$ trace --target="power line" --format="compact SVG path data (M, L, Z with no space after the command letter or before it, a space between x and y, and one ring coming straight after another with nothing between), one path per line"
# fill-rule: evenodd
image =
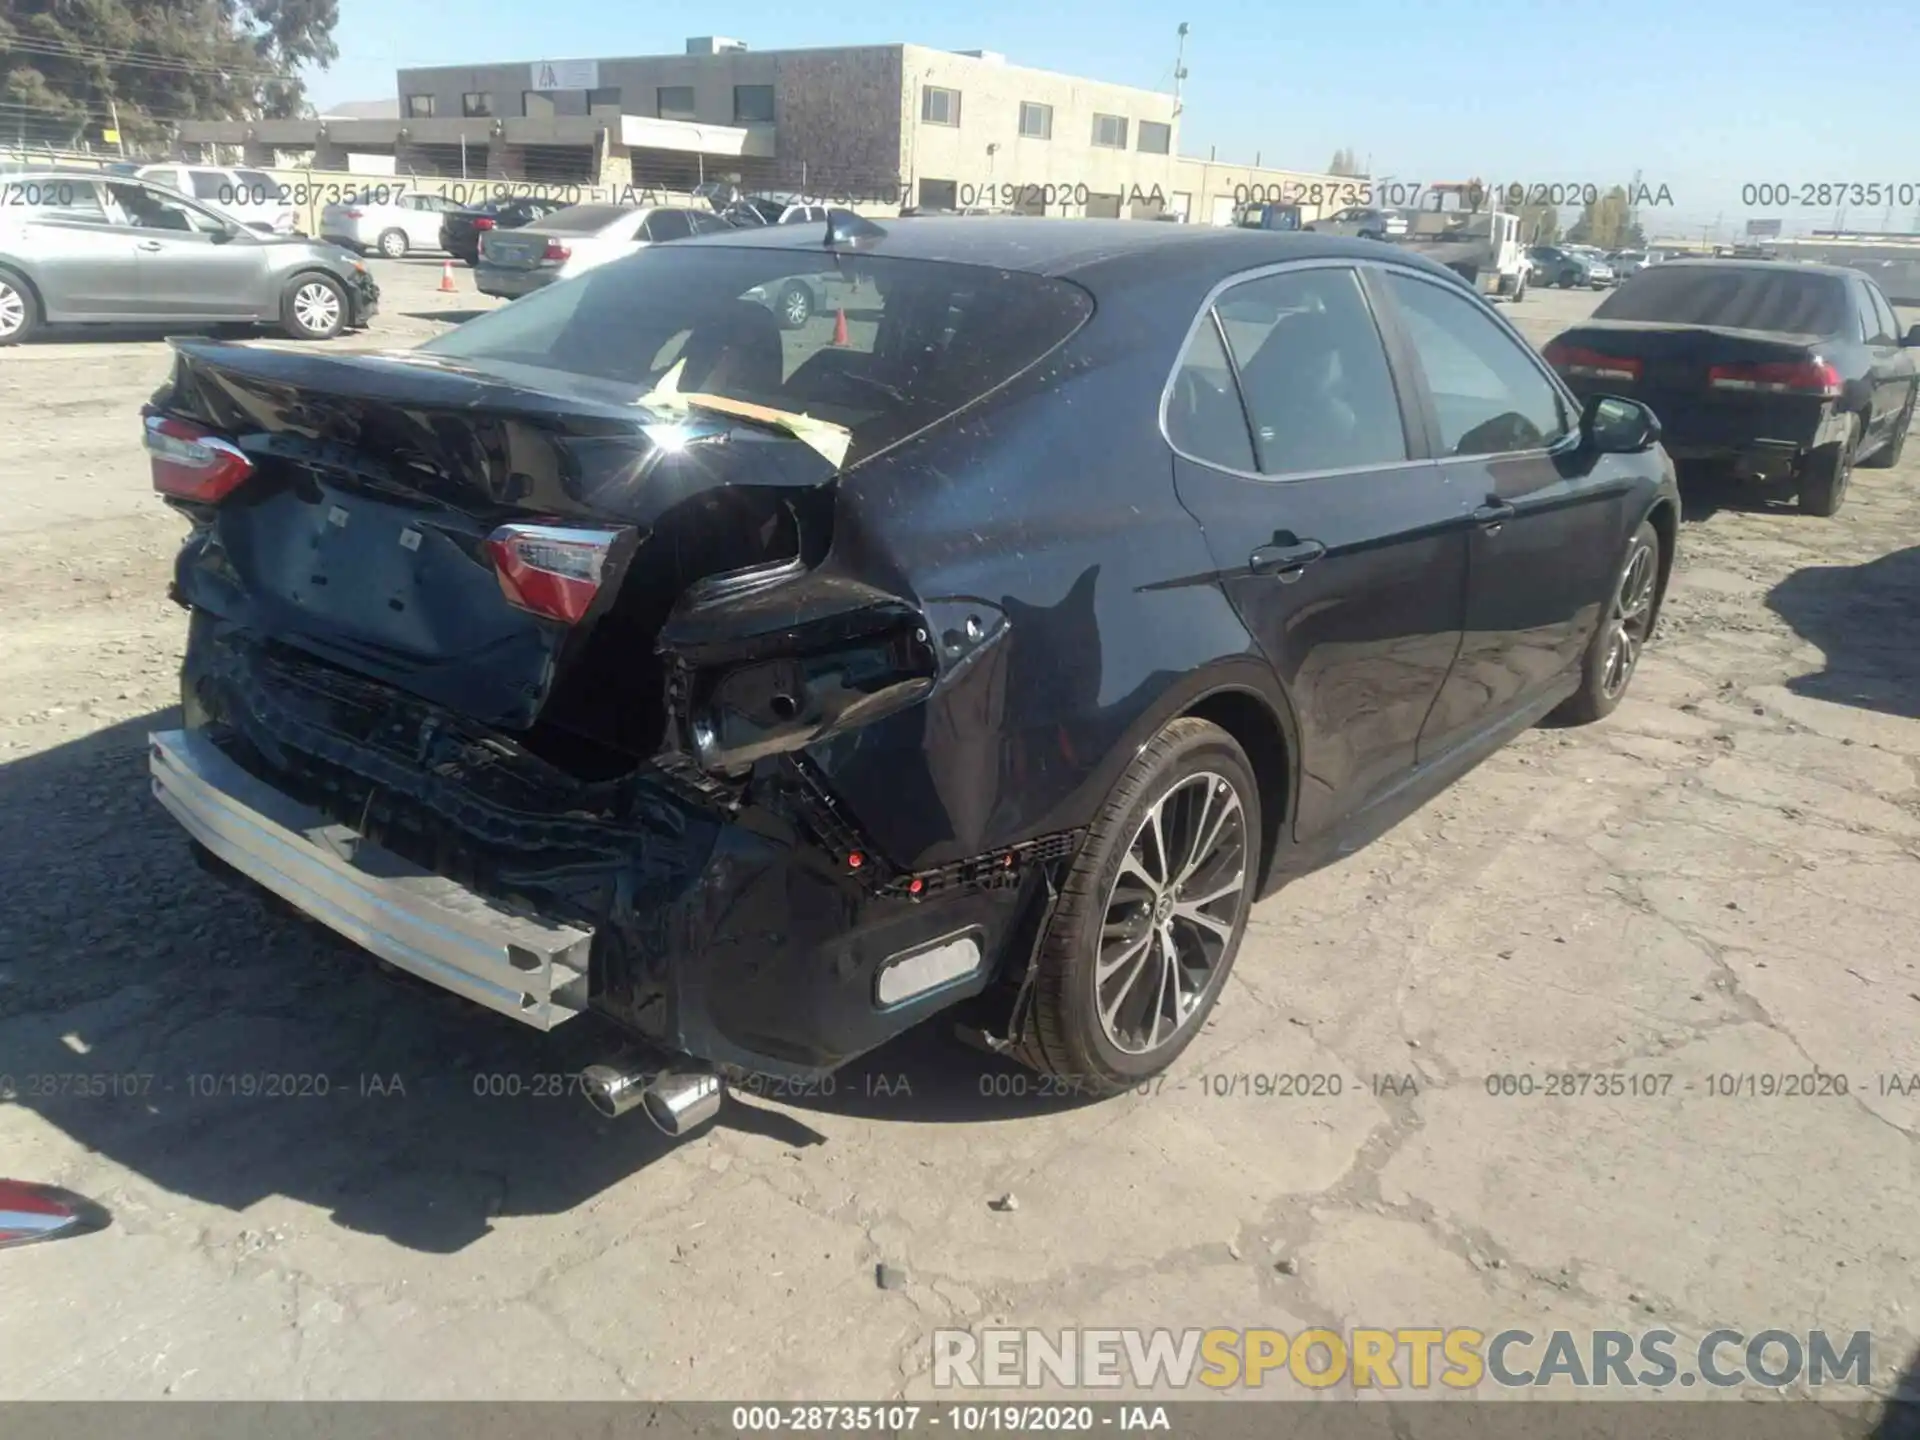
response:
M285 81L297 78L287 71L246 64L223 65L167 58L154 53L95 45L45 41L29 38L17 38L8 42L9 51L23 55L69 60L77 63L163 71L219 77Z

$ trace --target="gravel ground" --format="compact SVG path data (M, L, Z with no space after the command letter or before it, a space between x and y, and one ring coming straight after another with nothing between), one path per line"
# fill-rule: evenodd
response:
M1161 1093L1091 1106L1041 1097L1027 1079L928 1029L805 1095L739 1097L711 1133L673 1149L638 1118L605 1123L554 1079L597 1055L594 1035L542 1037L446 998L389 983L363 958L203 878L143 783L143 734L173 720L183 616L163 595L180 524L150 496L134 410L163 376L165 348L150 336L109 335L0 352L4 638L0 646L0 1065L19 1093L0 1109L0 1173L71 1185L114 1210L111 1231L5 1257L0 1398L930 1396L930 1331L948 1325L1480 1326L1873 1331L1874 1383L1885 1386L1920 1344L1920 1240L1914 1228L1920 1088L1920 446L1899 470L1861 472L1837 521L1692 495L1668 617L1624 707L1597 728L1533 731L1371 848L1261 906L1218 1016ZM436 293L437 263L376 262L386 298L374 342L412 342L490 301ZM1487 1077L1521 1072L1672 1076L1663 1095L1490 1095ZM1848 1079L1847 1096L1714 1096L1709 1077L1818 1070ZM1512 313L1537 342L1591 308L1592 295L1536 292ZM1280 1099L1240 1076L1338 1075L1340 1094ZM298 1077L293 1097L232 1093L262 1074Z

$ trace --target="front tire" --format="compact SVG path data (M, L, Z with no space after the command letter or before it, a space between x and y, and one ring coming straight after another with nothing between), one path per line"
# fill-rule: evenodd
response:
M1858 416L1849 416L1848 434L1842 440L1817 448L1808 455L1798 492L1798 507L1803 514L1829 519L1838 514L1843 505L1850 480L1861 430Z
M1225 731L1202 719L1175 719L1138 753L1097 816L1063 887L1041 948L1029 1033L1021 1058L1036 1069L1068 1080L1086 1094L1117 1094L1172 1065L1202 1028L1232 969L1259 879L1262 837L1259 790L1243 748Z
M281 315L283 329L294 339L316 341L332 339L345 327L348 310L345 288L330 277L315 273L307 273L296 277L288 286L282 300Z
M808 288L795 282L782 290L776 302L776 312L784 330L797 330L804 327L814 312L813 298Z
M1650 521L1643 521L1631 536L1597 628L1583 661L1581 687L1552 713L1555 721L1574 725L1592 723L1612 713L1623 700L1658 617L1660 557L1660 537Z
M409 247L408 238L401 229L391 228L380 234L377 241L378 252L385 258L398 260L405 257Z
M0 269L0 346L14 345L29 339L41 325L41 313L36 295L24 279L10 271Z

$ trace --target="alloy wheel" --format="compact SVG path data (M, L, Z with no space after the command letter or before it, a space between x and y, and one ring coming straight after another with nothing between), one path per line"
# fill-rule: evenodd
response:
M317 281L302 287L295 295L294 310L296 318L302 327L314 334L325 334L335 328L339 321L341 306L340 298L332 288Z
M1625 691L1650 632L1657 570L1654 552L1648 545L1636 544L1628 560L1610 607L1608 646L1602 669L1601 690L1608 700L1615 700Z
M0 338L11 337L24 327L27 317L26 299L20 291L6 281L0 281Z
M805 292L796 288L787 294L784 301L785 318L789 325L797 328L805 323L810 316L811 308L810 302Z
M1245 806L1232 783L1216 772L1201 772L1182 779L1153 805L1130 843L1105 906L1094 974L1096 1008L1105 1038L1121 1052L1138 1057L1157 1051L1173 1040L1199 1011L1227 957L1248 880L1249 841Z

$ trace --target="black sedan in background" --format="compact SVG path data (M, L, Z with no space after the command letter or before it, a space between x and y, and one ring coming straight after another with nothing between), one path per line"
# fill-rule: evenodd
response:
M1756 485L1775 498L1794 496L1805 513L1830 517L1841 508L1853 466L1890 467L1900 458L1920 393L1920 325L1901 335L1894 309L1872 279L1847 268L1746 260L1671 261L1639 272L1595 309L1590 320L1563 333L1546 347L1547 358L1578 394L1628 396L1649 405L1660 419L1665 446L1676 461Z
M480 233L484 230L521 228L565 208L565 201L530 197L513 197L449 212L441 224L440 247L471 267L477 265Z
M1366 842L1548 714L1592 722L1619 705L1657 620L1674 553L1680 501L1650 413L1630 400L1578 402L1516 330L1448 270L1367 240L1126 221L932 216L823 235L814 225L765 225L645 248L427 341L422 363L186 343L150 414L174 445L225 458L195 470L156 450L155 481L193 522L175 576L189 619L183 728L153 736L154 791L217 858L399 965L539 1029L591 1009L673 1056L678 1069L625 1060L589 1072L588 1093L608 1114L640 1102L665 1129L714 1113L724 1076L823 1074L952 1008L1077 1094L1117 1094L1168 1067L1200 1031L1227 981L1255 899ZM742 297L825 265L866 297L832 344ZM320 418L364 448L349 477L333 457L283 459Z

